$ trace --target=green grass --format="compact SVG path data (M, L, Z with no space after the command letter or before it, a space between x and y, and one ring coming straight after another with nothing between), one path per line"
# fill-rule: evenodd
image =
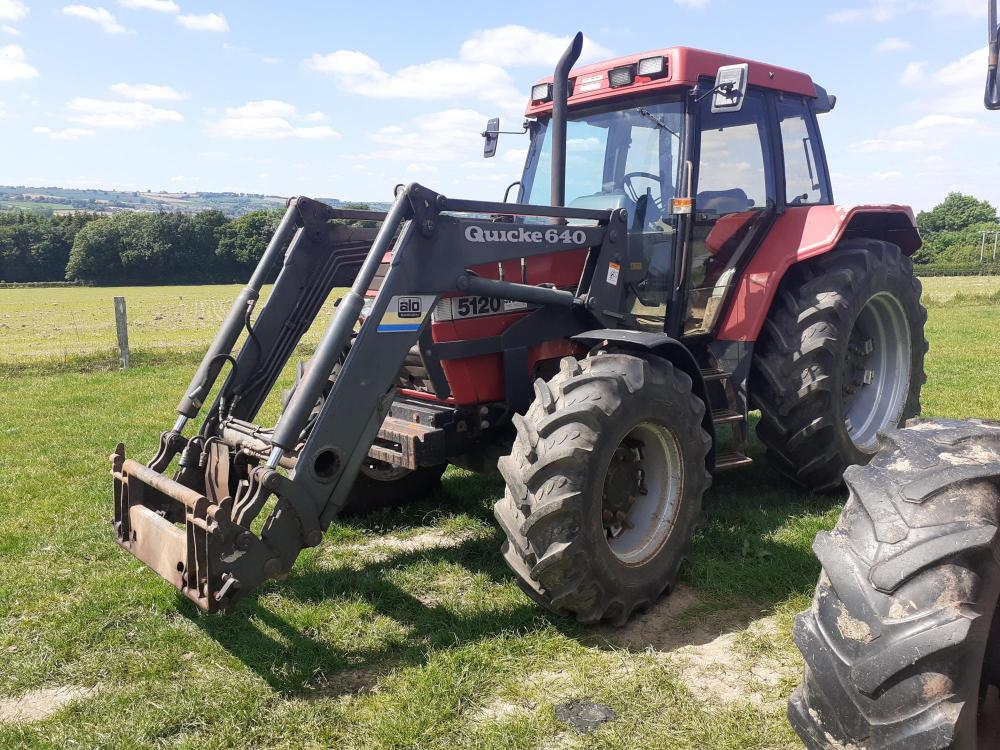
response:
M0 723L0 748L638 748L800 748L784 717L784 701L797 679L800 661L789 634L794 612L806 606L819 569L809 547L816 531L834 525L842 498L813 496L788 487L759 462L745 471L717 477L707 501L675 601L691 604L675 614L669 599L621 632L585 628L542 611L522 594L498 554L502 536L492 522L491 505L503 494L500 478L450 469L437 496L413 506L331 526L324 544L303 554L287 580L267 585L228 616L204 616L165 583L113 544L107 454L119 439L138 457L149 456L192 372L195 354L162 355L127 371L0 371L0 567L0 700L43 687L78 686L97 690L38 723ZM1000 304L933 306L927 328L931 346L924 400L925 415L1000 418L1000 351L989 343L1000 326ZM608 704L619 716L590 736L577 735L555 718L554 706L576 697ZM397 539L439 533L438 546L408 550ZM112 290L49 290L51 294L88 292L97 317ZM721 674L739 687L735 699L713 686ZM687 660L692 653L715 662L699 673ZM137 302L151 290L128 289L126 295ZM203 288L202 304L224 290Z

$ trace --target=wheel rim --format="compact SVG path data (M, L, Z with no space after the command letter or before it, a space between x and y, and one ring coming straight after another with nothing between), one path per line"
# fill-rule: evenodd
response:
M667 428L650 422L643 422L630 431L613 454L604 485L602 516L608 544L615 557L627 565L642 565L658 552L672 531L680 504L681 482L681 452L678 442Z
M375 480L385 482L394 481L402 478L411 473L410 469L393 465L373 459L367 459L360 467L361 473Z
M845 425L852 441L858 448L869 450L875 446L878 432L888 426L895 426L901 418L907 400L910 382L911 344L906 315L900 302L891 294L885 292L872 296L861 311L852 330L844 363L842 386Z

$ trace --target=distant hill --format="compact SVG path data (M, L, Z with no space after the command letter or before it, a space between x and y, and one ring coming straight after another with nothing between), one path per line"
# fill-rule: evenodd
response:
M156 191L125 191L63 188L55 187L0 186L0 211L21 210L49 214L58 214L78 212L111 213L122 211L158 212L173 211L192 213L214 209L230 217L237 217L254 210L284 207L287 197L249 193L213 192L178 193ZM333 198L316 198L336 208L350 201ZM372 209L386 209L390 204L368 202Z

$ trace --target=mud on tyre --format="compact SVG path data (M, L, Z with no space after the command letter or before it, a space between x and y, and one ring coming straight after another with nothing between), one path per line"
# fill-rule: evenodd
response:
M583 623L607 619L623 624L635 610L649 605L672 584L700 513L701 499L711 480L705 466L711 440L702 427L705 404L693 394L690 377L656 356L601 351L581 361L569 357L562 360L560 372L549 381L535 381L535 400L524 417L515 416L516 436L512 452L498 463L507 485L504 498L495 505L495 515L507 536L502 553L525 591L540 604L556 612L574 615Z
M789 720L808 747L925 750L1000 747L1000 735L986 740L986 726L978 727L981 707L1000 708L1000 618L994 617L1000 595L1000 543L996 534L1000 518L1000 423L929 421L883 434L880 451L867 467L851 467L845 477L851 495L834 531L817 534L813 549L824 566L811 608L798 616L793 634L805 660L804 680L789 702Z

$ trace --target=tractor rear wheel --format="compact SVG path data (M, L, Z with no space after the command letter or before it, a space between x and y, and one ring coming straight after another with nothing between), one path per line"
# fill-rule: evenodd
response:
M983 750L1000 746L997 723L1000 713L1000 617L994 617L1000 596L1000 423L928 421L881 435L882 449L867 467L851 467L844 476L851 494L833 533L820 532L813 547L823 567L811 609L799 614L792 632L805 660L804 680L789 701L789 720L809 749L846 748L913 750Z
M927 344L923 334L927 311L920 305L921 285L913 274L911 262L896 245L878 240L859 239L842 242L833 252L791 268L784 278L757 343L750 378L751 402L762 414L756 430L771 463L783 474L813 491L838 490L846 467L867 462L876 452L878 431L894 428L920 413L919 395L925 379L923 367Z
M649 605L671 586L700 513L701 500L711 481L705 465L711 439L702 427L705 405L693 394L690 377L659 357L601 351L579 362L570 356L562 360L559 373L549 381L535 381L535 399L525 416L514 417L517 435L511 453L498 462L507 486L504 498L495 505L494 513L507 537L502 552L526 593L544 607L588 623L606 619L622 625L635 610Z

